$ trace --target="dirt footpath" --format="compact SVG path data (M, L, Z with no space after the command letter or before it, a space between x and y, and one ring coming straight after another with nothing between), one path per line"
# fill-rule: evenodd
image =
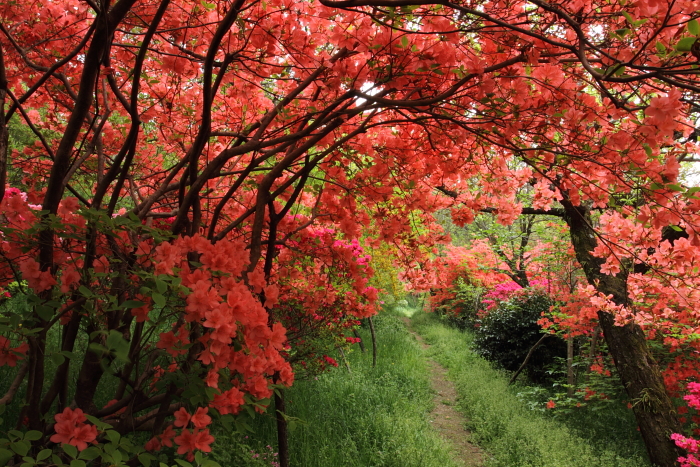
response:
M458 397L454 383L447 379L447 370L432 359L428 359L428 363L434 397L434 407L429 416L431 422L434 428L453 446L458 464L467 467L482 467L484 463L484 455L480 448L472 444L468 441L470 434L465 428L467 420L461 413L456 410L456 406ZM404 318L407 327L423 348L431 347L424 342L423 338L410 328L410 318Z

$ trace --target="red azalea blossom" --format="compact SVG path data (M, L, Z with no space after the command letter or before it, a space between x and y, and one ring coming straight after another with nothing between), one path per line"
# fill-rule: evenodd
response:
M63 412L55 415L56 424L53 426L56 433L50 437L51 442L69 444L74 446L80 451L86 449L88 443L92 443L97 438L97 428L93 425L84 423L87 420L82 410L78 408L74 410L66 407Z
M16 366L18 360L23 357L29 349L28 343L24 343L19 346L14 348L10 348L10 340L3 336L0 336L0 366L8 365L12 367Z
M335 367L338 367L338 364L336 360L326 355L324 355L323 358L327 363Z
M198 429L204 428L210 424L212 420L210 416L206 414L208 413L208 408L201 408L201 407L196 410L195 414L191 417L191 421L194 426Z
M196 429L192 432L186 429L183 429L181 434L173 439L178 446L177 453L180 454L187 454L187 459L191 461L194 459L193 451L200 450L204 452L211 452L211 444L215 439L210 433L208 429L202 430L198 430Z
M186 427L189 423L191 417L184 407L182 407L174 413L175 420L174 425L177 427Z
M160 440L163 446L169 447L173 447L173 440L176 434L175 430L174 430L172 425L168 425L160 435Z

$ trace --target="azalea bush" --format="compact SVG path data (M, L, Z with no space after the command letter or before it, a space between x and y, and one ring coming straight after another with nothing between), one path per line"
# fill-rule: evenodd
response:
M378 301L380 290L369 284L375 271L371 264L371 257L360 244L358 240L346 241L340 239L333 229L308 229L292 243L295 249L307 252L305 257L294 257L290 266L280 269L278 286L285 299L272 309L272 317L279 320L286 329L289 347L284 353L286 360L292 364L296 377L313 377L331 367L337 367L337 362L326 354L357 342L351 330L360 324L360 320L376 313L375 305Z
M680 448L684 450L687 454L678 458L678 461L681 467L696 467L700 466L700 442L694 437L700 434L700 418L697 414L700 410L700 383L694 382L687 383L687 393L683 398L687 403L678 411L684 414L688 414L689 409L695 413L693 416L693 436L687 436L681 433L672 433L671 438Z
M45 341L56 347L45 346L46 357L58 365L46 368L53 380L36 407L25 406L9 423L32 427L32 411L73 400L74 407L65 407L53 417L49 440L65 447L56 453L50 450L36 461L68 464L73 459L90 460L100 457L102 462L121 463L135 457L146 464L157 458L152 455L166 448L196 464L206 464L200 454L210 452L214 439L209 430L213 418L227 426L238 426L245 421L236 415L247 405L264 412L276 387L290 386L294 378L291 364L302 358L323 362L315 353L345 344L343 333L358 323L352 319L371 315L378 293L365 285L372 270L357 243L337 241L330 230L297 237L295 251L312 248L314 252L284 254L274 271L281 277L275 285L269 284L261 268L250 271L245 282L240 280L249 262L241 242L221 241L215 245L201 236L173 238L165 229L169 224L148 226L133 218L97 218L93 212L79 209L73 197L62 203L53 226L62 233L57 245L69 250L55 275L42 272L33 256L38 246L28 232L41 227L38 212L18 190L8 190L1 206L7 223L2 227L4 256L13 260L3 264L5 277L16 281L18 291L10 305L20 300L30 304L21 312L14 306L5 306L0 315L2 325L1 364L16 368L7 394L14 396L27 372L29 345L37 335L56 336L60 327L62 338ZM42 430L31 430L18 441L10 435L1 451L5 460L16 455L27 456L31 444L44 438ZM89 222L93 222L98 240L94 253L86 253L80 239ZM146 430L157 434L141 447L122 435ZM304 262L314 270L314 282L305 277ZM300 317L308 317L315 327L297 326ZM289 333L279 321L272 321L270 310L289 327ZM100 400L105 390L111 391L111 400ZM83 361L78 373L69 364ZM316 262L305 260L313 254Z

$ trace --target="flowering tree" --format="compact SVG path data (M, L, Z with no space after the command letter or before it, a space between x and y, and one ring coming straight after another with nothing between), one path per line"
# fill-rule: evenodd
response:
M177 445L177 453L193 457L209 450L208 417L234 416L245 405L265 406L274 386L291 384L293 375L285 355L286 329L273 318L306 311L291 305L316 292L313 304L338 303L347 319L371 315L375 291L366 287L368 270L347 251L347 242L330 246L343 261L344 281L334 302L312 274L321 249L299 248L306 229L331 227L349 241L362 234L395 243L411 278L420 281L440 232L428 213L450 207L466 223L484 209L504 224L527 212L561 215L571 227L572 243L590 281L603 296L598 317L635 408L653 462L670 467L680 452L667 434L679 430L657 368L646 347L642 327L695 326L698 198L676 182L679 161L693 154L693 93L697 91L698 23L690 1L609 2L350 0L308 2L241 0L123 0L28 2L15 0L0 5L0 182L13 181L2 197L2 277L23 287L29 310L4 317L2 360L19 368L2 402L23 397L22 416L32 433L21 441L27 450L53 440L80 449L93 441L125 450L118 460L105 449L103 461L118 463L141 452L121 445L117 436L144 429L157 435L148 447ZM36 136L33 145L13 148L8 129L21 123ZM515 195L526 183L535 186L533 206L521 206ZM114 402L97 400L97 387L112 379ZM607 210L607 217L595 229L590 216L593 209ZM9 453L23 457L24 446Z

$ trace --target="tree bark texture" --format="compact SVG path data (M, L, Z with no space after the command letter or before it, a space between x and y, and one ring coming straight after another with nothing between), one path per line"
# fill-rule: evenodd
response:
M574 395L575 375L573 366L574 354L574 340L573 336L569 335L567 339L567 394L570 398Z
M358 343L362 353L366 352L366 349L363 341L357 329L353 329L353 332L356 338L360 339Z
M275 393L274 397L276 413L277 434L278 442L278 458L280 467L289 467L288 429L286 420L284 416L285 412L285 408L284 393L282 389L278 389Z
M610 353L614 360L617 371L629 397L643 438L652 463L660 467L672 467L677 465L677 458L685 453L670 439L670 434L681 432L681 426L675 415L674 407L666 391L660 370L650 351L643 331L638 324L631 322L621 326L615 325L615 315L601 310L598 314L599 322ZM620 305L628 305L627 282L627 273L623 271L614 276L601 273L601 266L606 260L593 256L592 252L597 245L597 239L591 223L590 210L581 206L575 206L567 200L562 200L566 212L564 218L569 226L572 244L578 261L583 268L589 283L594 285L599 292L606 295L612 295L614 302Z
M372 340L373 360L372 366L376 368L377 356L377 346L375 329L373 323L373 321L371 315L368 319L371 335Z

